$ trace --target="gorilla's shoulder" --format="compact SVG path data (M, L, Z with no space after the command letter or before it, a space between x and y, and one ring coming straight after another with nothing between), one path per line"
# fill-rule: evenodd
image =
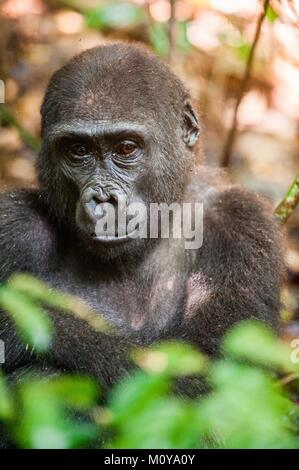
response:
M38 266L42 265L42 261L48 256L53 242L53 238L51 226L42 208L41 195L38 191L30 190L17 190L7 192L0 194L0 282L15 271L26 271L38 274Z
M25 231L29 228L31 224L34 224L35 229L39 229L41 225L46 225L46 218L43 214L42 195L38 190L15 190L6 192L0 194L0 230L1 235L5 235L6 231L10 232L9 235L25 235Z
M280 279L284 277L283 246L283 232L278 221L273 214L273 206L261 195L237 186L230 186L217 194L210 202L207 210L204 214L204 234L207 238L222 240L218 247L219 253L226 254L236 263L241 263L246 270L265 273L275 269L275 274ZM272 272L272 282L275 277Z
M17 189L15 190L6 191L0 193L0 203L2 209L9 208L10 210L8 215L13 212L16 213L20 212L22 213L25 208L28 212L32 211L37 210L39 205L39 201L41 194L38 190L30 189ZM3 223L3 215L1 211L1 220Z
M202 202L206 205L224 190L229 186L228 178L224 170L211 167L204 165L196 168L196 170L191 174L185 189L185 201L195 201Z
M248 229L255 231L262 227L270 230L275 227L275 231L279 231L279 225L273 214L273 208L269 201L264 196L260 194L236 185L230 185L223 188L215 194L209 206L210 212L213 217L219 219L225 219L227 223L235 221L237 225L240 223L246 227L249 225Z
M212 228L214 227L218 234L226 235L233 240L243 237L253 240L271 240L274 244L277 243L281 244L282 231L278 221L273 214L273 208L270 202L262 195L234 184L231 184L225 172L221 170L214 172L214 169L203 167L190 179L190 183L188 189L190 199L202 202L204 206L204 226Z
M262 219L277 226L278 224L273 215L273 208L268 200L262 195L251 190L242 187L236 184L232 184L225 170L206 166L202 166L191 177L187 188L188 194L191 194L191 200L198 200L205 203L206 210L214 214L221 219L223 217L238 221L239 220L256 220L259 225Z

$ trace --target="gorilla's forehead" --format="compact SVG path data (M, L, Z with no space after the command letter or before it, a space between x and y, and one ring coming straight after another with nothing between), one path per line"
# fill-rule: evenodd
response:
M139 122L108 119L94 120L75 119L71 121L56 123L48 128L48 135L49 139L55 139L63 136L67 133L72 134L79 134L91 137L105 135L109 133L111 134L132 133L140 134L145 137L149 137L149 133L148 126L139 123Z
M180 81L165 64L155 57L131 45L118 45L97 48L87 51L71 61L54 74L49 86L42 109L42 125L44 129L54 122L65 122L75 119L93 121L128 121L143 123L151 123L167 132L175 127L185 102L189 95Z
M162 108L167 108L170 114L172 111L166 98L158 100L156 94L152 94L145 90L137 94L132 89L132 84L124 84L121 90L118 86L105 87L104 83L100 82L93 85L93 89L88 82L82 83L80 87L76 90L69 90L61 96L58 96L55 104L58 120L71 120L75 118L78 122L87 120L94 123L94 126L103 125L109 122L123 122L128 121L141 123L145 121L155 123L159 115L159 121L163 121L164 112Z
M145 117L150 118L156 116L158 112L160 115L162 106L169 108L171 99L165 94L158 93L154 87L148 87L145 83L138 85L138 80L133 79L129 81L124 80L124 83L120 80L112 82L99 78L94 84L87 81L82 83L80 88L76 90L71 104L70 101L70 95L68 98L69 102L75 113L79 113L83 116L103 121L108 120L125 120L129 118L133 120L135 119L139 121Z

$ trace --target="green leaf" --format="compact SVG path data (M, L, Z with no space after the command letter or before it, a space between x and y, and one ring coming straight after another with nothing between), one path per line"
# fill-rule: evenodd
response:
M142 8L137 5L130 3L111 3L95 9L90 10L85 13L86 22L89 27L98 29L113 28L121 29L125 28L129 28L137 25L141 23L144 19L144 12Z
M66 310L68 307L68 302L69 296L53 289L51 289L43 282L33 276L26 274L16 274L11 277L8 282L9 287L31 298L35 301L41 302L46 304L51 307Z
M112 325L108 323L100 312L93 312L88 305L79 298L59 291L51 288L41 281L30 275L26 274L16 274L9 279L9 287L31 299L35 303L40 303L51 308L64 311L90 324L92 328L103 333L111 334L113 330Z
M198 417L203 435L214 437L217 447L234 448L291 448L296 447L296 438L291 429L291 422L288 416L293 408L293 404L284 396L281 389L273 379L264 371L251 367L235 364L230 361L220 361L211 368L211 380L216 391L200 402L198 406Z
M150 42L152 47L156 54L160 55L162 57L167 57L167 56L169 52L169 40L167 31L167 27L164 23L160 23L156 22L149 28L149 32Z
M25 144L33 149L36 153L40 151L41 143L39 137L32 134L26 129L22 125L11 111L5 104L1 104L0 109L0 123L13 127L17 130L21 138Z
M8 388L4 377L2 373L0 373L0 419L5 420L11 419L13 417L14 407L14 403Z
M6 286L0 288L0 306L10 314L16 325L18 331L22 339L33 347L39 352L44 352L48 349L51 342L52 330L52 325L48 317L43 310L38 307L34 302L25 295Z
M36 378L28 376L24 382L19 386L19 400L20 404L19 419L15 424L14 429L14 433L17 441L22 448L51 449L80 447L94 439L98 432L95 426L87 421L86 417L78 424L78 419L74 420L74 414L72 410L79 410L86 409L95 404L96 394L96 388L89 379L65 376L66 377L52 377ZM86 394L85 398L82 394Z
M170 385L166 379L158 375L148 375L141 372L136 372L135 374L115 386L110 396L110 404L111 410L115 417L115 423L117 424L124 423L140 413L153 401L166 395L169 389Z
M178 33L177 42L177 46L180 50L181 51L186 54L192 47L191 43L190 43L187 35L188 27L188 22L186 21L178 21L177 24Z
M114 448L172 449L179 448L183 449L194 448L198 445L197 421L194 417L193 407L189 404L177 398L170 397L165 399L158 398L145 406L138 415L134 415L124 422L121 431L118 435L112 442L110 446Z
M246 62L248 59L251 49L251 44L250 44L246 42L242 41L242 43L238 46L234 48L236 51L239 58L244 62Z
M225 337L223 343L223 352L239 359L248 360L254 363L289 372L299 370L299 364L294 364L291 360L291 350L282 341L278 339L270 329L261 323L249 321L246 321L239 324L229 331Z
M98 388L95 382L88 378L70 376L64 375L53 379L49 382L45 384L46 392L54 397L65 406L70 406L79 409L84 409L88 408L94 404L99 394Z
M199 352L195 347L185 343L172 341L168 341L157 345L148 350L147 349L143 349L136 350L133 354L133 358L138 365L145 370L152 373L164 374L174 376L181 376L195 374L203 372L207 361Z
M269 22L274 23L279 17L278 13L276 12L272 6L272 5L269 4L266 13L266 18L267 18Z

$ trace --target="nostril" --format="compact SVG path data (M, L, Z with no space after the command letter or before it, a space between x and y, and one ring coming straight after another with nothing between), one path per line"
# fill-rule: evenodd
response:
M105 192L101 189L96 190L92 188L89 188L84 190L81 197L84 204L89 203L97 204L105 202L109 200L111 196Z
M101 204L107 203L112 205L115 206L117 205L117 200L113 197L109 195L94 195L93 198L93 203L97 206Z
M110 198L110 196L106 194L102 193L103 194L95 194L92 199L93 201L96 205L106 202L108 202Z

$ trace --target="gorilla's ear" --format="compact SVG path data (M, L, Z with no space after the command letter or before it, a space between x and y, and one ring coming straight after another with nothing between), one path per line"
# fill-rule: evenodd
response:
M183 140L185 144L189 147L193 147L196 143L198 139L200 132L199 124L198 119L191 105L190 101L186 101L184 105L183 114Z

